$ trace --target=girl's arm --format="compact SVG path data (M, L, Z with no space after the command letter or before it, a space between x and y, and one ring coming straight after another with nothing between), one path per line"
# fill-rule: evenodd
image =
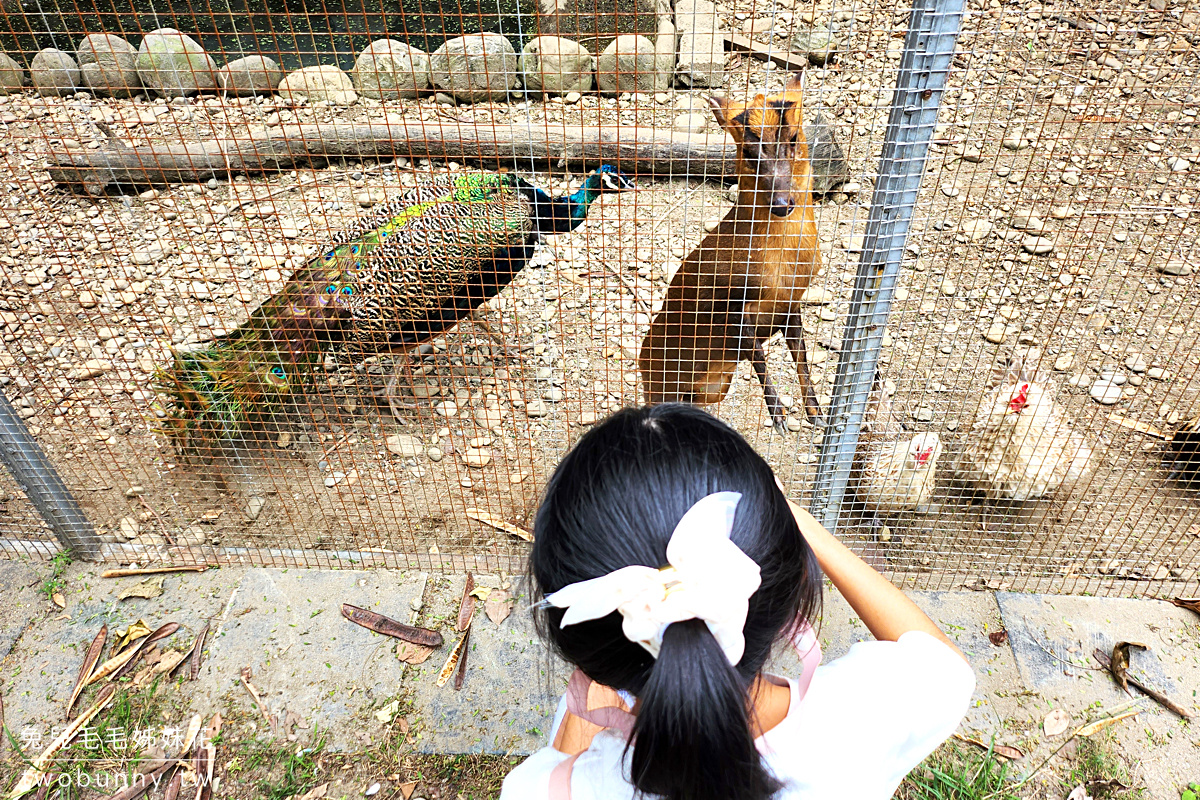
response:
M962 653L925 613L891 583L842 544L805 510L789 500L791 508L802 533L811 547L823 571L861 619L877 640L894 641L908 631L922 631L942 641L966 660Z

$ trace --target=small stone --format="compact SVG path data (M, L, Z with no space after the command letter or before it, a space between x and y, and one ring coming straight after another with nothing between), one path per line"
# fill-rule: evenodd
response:
M253 496L249 499L245 511L246 517L251 521L257 520L266 504L266 499L260 496Z
M1128 234L1124 231L1118 231L1113 231L1112 236L1113 239L1118 242L1121 243L1125 242L1128 238Z
M462 457L465 464L469 467L479 469L485 467L490 464L492 460L492 456L489 450L481 448L476 448L472 447L467 449Z
M919 422L929 422L933 420L933 410L927 406L919 406L913 413L913 418Z
M547 416L550 412L549 408L543 400L537 399L526 404L525 409L526 415L531 418L539 418Z
M964 147L961 156L962 160L971 163L981 163L983 158L981 150L977 147L970 145Z
M709 233L716 231L722 221L721 218L711 218L704 221L703 226L705 231Z
M1017 151L1029 147L1025 136L1024 131L1020 126L1010 128L1002 142L1002 146L1006 149Z
M1135 373L1142 373L1146 372L1148 365L1144 358L1141 354L1135 353L1129 355L1125 361L1126 368Z
M1150 379L1160 381L1165 380L1170 377L1170 372L1164 368L1155 366L1148 369L1146 374Z
M441 416L448 418L452 418L458 414L458 405L453 401L446 400L435 404L433 408L434 412Z
M882 525L879 530L878 537L879 541L884 542L889 542L893 537L890 527L886 525Z
M253 55L231 61L219 70L217 76L220 88L227 93L237 96L249 96L270 94L276 90L283 78L283 73L277 62L265 56Z
M287 449L291 444L293 440L293 436L290 432L284 431L279 434L276 441L277 448L282 449Z
M1054 370L1060 372L1065 372L1070 370L1074 365L1074 355L1070 353L1058 356L1054 363Z
M440 462L444 457L444 453L442 449L436 446L431 446L426 452L428 458L434 462Z
M140 529L140 524L136 518L131 516L128 516L121 519L119 523L119 532L126 540L132 540L138 536Z
M566 94L563 99L564 103L569 104L577 104L582 98L582 94L577 91L571 91Z
M952 184L945 184L940 187L942 193L947 197L952 198L958 196L960 192L959 188Z
M838 49L838 40L829 29L818 28L796 30L792 35L789 42L789 49L793 52L806 55L810 63L820 66L825 64Z
M682 132L701 131L707 126L708 120L703 116L698 114L688 113L677 115L673 122L673 128L678 131Z
M501 425L503 421L504 416L501 410L497 408L483 408L477 410L474 415L474 419L479 426L488 429Z
M1054 250L1054 240L1045 237L1035 236L1030 236L1022 240L1022 248L1024 251L1034 255L1046 255L1050 253Z
M142 485L132 485L126 490L125 494L126 498L135 498L144 494L145 490Z
M973 241L979 241L989 236L994 229L994 225L990 221L984 220L974 220L963 223L959 229Z
M326 101L341 105L350 105L357 101L357 95L350 77L335 65L323 65L304 68L288 74L279 84L277 90L281 96L289 99L306 98L311 102Z
M1021 230L1026 230L1035 233L1040 233L1045 230L1046 224L1029 209L1018 209L1012 213L1012 227Z
M1155 263L1157 271L1163 274L1174 276L1187 276L1191 275L1193 271L1191 265L1184 261L1176 259L1171 259L1164 262Z
M76 369L73 374L73 379L79 381L88 380L99 376L112 369L114 365L110 362L95 359L86 361L84 364Z
M81 291L77 297L77 301L82 308L94 308L97 304L97 298L92 292L84 290L86 291Z
M1167 160L1168 165L1172 171L1180 173L1188 171L1191 165L1189 161L1180 157L1172 157Z
M1122 391L1120 385L1111 379L1106 379L1102 378L1094 383L1089 392L1090 396L1102 405L1111 405L1116 403L1122 398Z
M597 420L597 414L593 411L584 411L580 413L578 423L582 426L589 426L594 424Z
M386 442L386 447L388 451L396 455L407 458L419 456L424 450L424 444L420 438L414 435L400 434L395 434L387 437Z
M443 92L435 92L435 102L441 105L455 106L457 102L453 95Z
M941 293L945 296L954 296L957 290L957 287L954 281L950 278L946 278L939 287Z
M799 432L803 426L800 420L794 416L789 416L786 418L785 425L788 431L793 432Z
M1055 219L1060 220L1066 219L1072 216L1074 212L1070 206L1056 206L1051 209L1050 216Z
M1007 326L1002 322L993 322L983 335L988 342L999 344L1005 340Z

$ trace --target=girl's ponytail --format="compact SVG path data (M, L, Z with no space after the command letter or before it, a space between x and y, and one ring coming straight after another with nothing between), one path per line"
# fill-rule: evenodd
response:
M703 621L693 620L671 624L665 631L660 653L639 696L640 704L635 726L631 770L632 783L641 791L671 800L768 800L781 786L762 764L754 742L747 705L748 686L723 653Z

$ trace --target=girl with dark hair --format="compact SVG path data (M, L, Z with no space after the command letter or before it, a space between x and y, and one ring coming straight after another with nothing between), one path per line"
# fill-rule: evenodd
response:
M551 743L516 768L505 780L500 800L632 800L646 796L675 800L792 800L889 798L905 775L952 733L966 710L976 678L960 652L927 616L882 576L850 552L807 513L787 500L767 463L730 427L691 405L665 404L619 411L585 435L555 470L538 513L530 565L539 631L556 653L577 667L555 718ZM822 570L879 641L855 644L846 656L819 668L820 649L808 623L820 611ZM794 680L762 672L774 644L789 638L802 658L803 674Z

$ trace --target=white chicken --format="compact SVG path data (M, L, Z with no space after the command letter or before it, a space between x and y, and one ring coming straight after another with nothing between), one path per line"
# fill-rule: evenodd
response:
M1074 430L1064 411L1055 401L1057 387L1041 373L1030 374L1021 358L997 366L993 376L994 390L982 400L970 433L953 467L957 476L991 498L1020 501L1035 500L1075 483L1090 472L1093 450L1083 436Z
M873 527L879 527L878 515L891 515L912 511L929 512L934 490L937 465L943 446L937 433L925 432L908 437L892 415L890 401L876 382L870 401L857 448L852 476L855 496L861 506L874 513L876 518L870 521Z

